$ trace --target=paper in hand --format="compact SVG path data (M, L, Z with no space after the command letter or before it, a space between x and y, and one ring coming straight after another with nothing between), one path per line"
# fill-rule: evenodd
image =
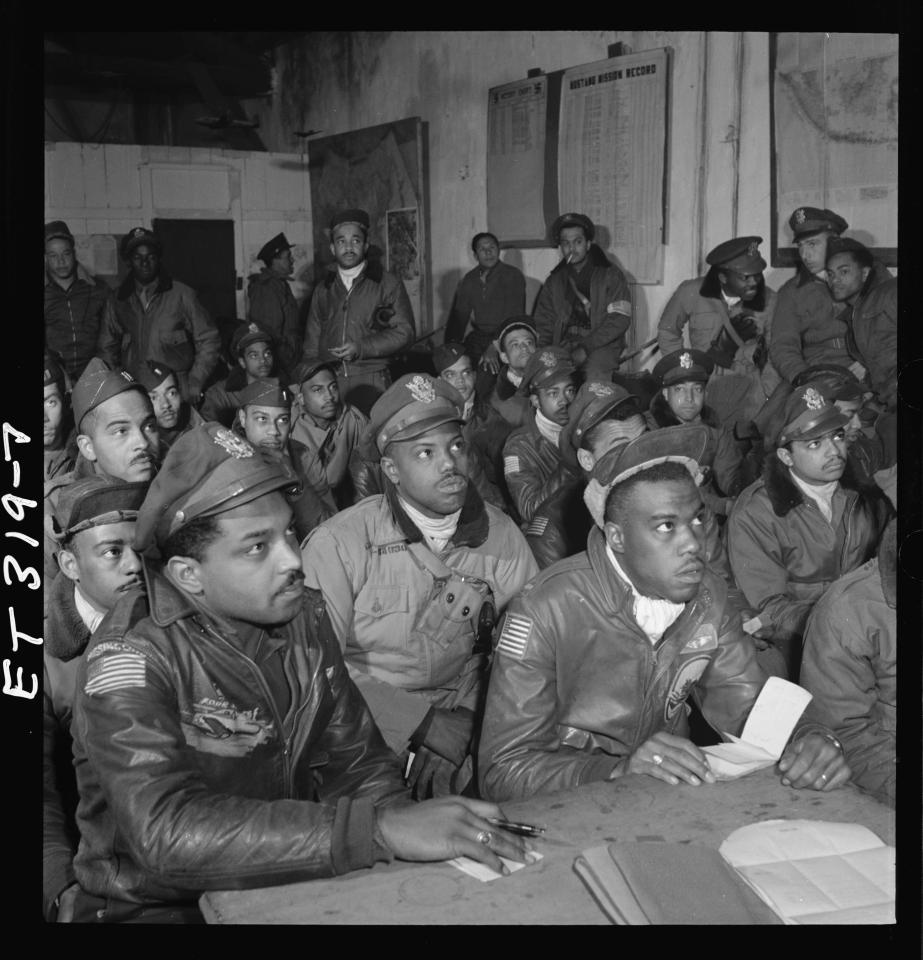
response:
M804 688L777 677L769 677L753 706L740 738L727 733L722 733L730 742L703 747L710 768L717 780L730 780L772 765L779 759L798 721L813 696Z
M479 862L467 857L463 856L446 861L449 864L485 883L505 876L504 875ZM524 863L500 857L503 864L513 873L532 863L542 859L544 855L536 851L532 851L526 855L528 861Z

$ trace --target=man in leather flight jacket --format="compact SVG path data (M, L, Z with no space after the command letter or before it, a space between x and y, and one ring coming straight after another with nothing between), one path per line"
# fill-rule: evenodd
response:
M74 866L80 886L93 897L91 919L150 919L159 911L170 919L195 918L195 899L203 890L256 887L333 875L393 858L438 859L465 854L501 870L498 854L523 861L527 849L519 839L491 833L487 817L503 816L495 805L455 797L410 805L395 755L386 747L366 705L348 675L320 593L304 587L290 508L283 493L292 481L277 465L263 460L249 443L215 423L206 423L177 439L138 514L135 544L146 555L149 614L127 629L120 603L111 612L114 628L98 627L78 673L73 730L80 802L77 818L82 838ZM156 550L163 561L161 571L151 565Z
M593 470L598 495L586 498L595 523L585 552L551 566L534 579L509 606L499 637L488 692L479 756L482 795L495 800L517 799L629 774L646 774L676 785L715 781L702 752L688 738L686 699L692 694L706 720L718 730L738 734L766 679L723 584L705 565L705 510L691 473L699 471L696 459L708 442L704 427L690 426L675 432L655 431L607 452ZM824 790L840 785L850 777L838 741L806 713L777 766L786 784Z

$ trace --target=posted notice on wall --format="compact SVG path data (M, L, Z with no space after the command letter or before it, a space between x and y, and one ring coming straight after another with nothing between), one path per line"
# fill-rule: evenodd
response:
M547 93L548 77L536 77L490 89L488 105L488 149L487 162L488 228L503 241L535 241L545 238L546 228L543 212Z
M581 211L599 225L599 246L613 253L633 283L662 283L663 269L663 232L664 162L666 123L667 50L660 49L589 63L563 72L559 125L558 188L560 211Z

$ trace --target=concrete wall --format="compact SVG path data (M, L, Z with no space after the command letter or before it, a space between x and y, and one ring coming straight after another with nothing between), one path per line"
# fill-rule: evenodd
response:
M78 259L92 271L114 282L115 240L137 225L150 226L154 218L231 220L234 224L235 269L239 278L258 271L263 264L253 258L265 242L281 231L295 246L295 295L305 297L313 267L313 244L310 227L310 196L306 157L301 154L252 153L239 151L157 146L91 145L61 142L45 144L45 220L61 219L67 222L77 241ZM246 315L244 289L237 291L238 317Z
M654 332L662 309L676 285L701 270L708 249L738 233L763 235L768 257L770 231L769 76L768 33L570 31L459 32L387 32L319 33L276 50L276 92L270 109L261 116L261 132L272 150L288 151L299 141L293 131L316 129L326 136L418 114L429 126L430 222L435 321L444 324L458 277L474 265L468 240L486 225L487 88L524 77L530 68L552 71L607 57L608 45L621 40L635 52L666 46L673 49L670 97L667 247L662 285L635 285L635 344L644 343ZM530 301L559 257L554 249L505 251L504 259L522 268L527 277ZM776 288L791 274L790 270L767 271L767 281Z

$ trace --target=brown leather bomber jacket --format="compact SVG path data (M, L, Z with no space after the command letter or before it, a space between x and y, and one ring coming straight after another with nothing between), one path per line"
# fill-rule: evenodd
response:
M407 798L396 757L385 745L365 704L347 673L320 594L306 588L303 608L290 623L268 630L263 642L282 656L282 671L291 691L291 704L283 717L263 671L228 638L231 628L207 616L159 573L147 572L150 613L125 632L132 615L119 603L95 633L78 674L73 731L75 764L81 798L77 816L81 839L74 867L80 885L93 895L141 903L182 900L207 889L259 887L339 874L391 858L387 849L375 839L376 805Z
M739 615L727 600L727 585L708 569L696 596L654 646L633 618L631 593L609 562L602 532L592 529L586 551L552 566L535 577L508 606L493 663L480 742L479 760L481 796L499 802L568 788L618 775L631 753L658 731L688 737L686 698L692 695L706 719L716 730L738 735L767 677L756 660L753 642L742 630ZM805 711L794 736L821 729Z

